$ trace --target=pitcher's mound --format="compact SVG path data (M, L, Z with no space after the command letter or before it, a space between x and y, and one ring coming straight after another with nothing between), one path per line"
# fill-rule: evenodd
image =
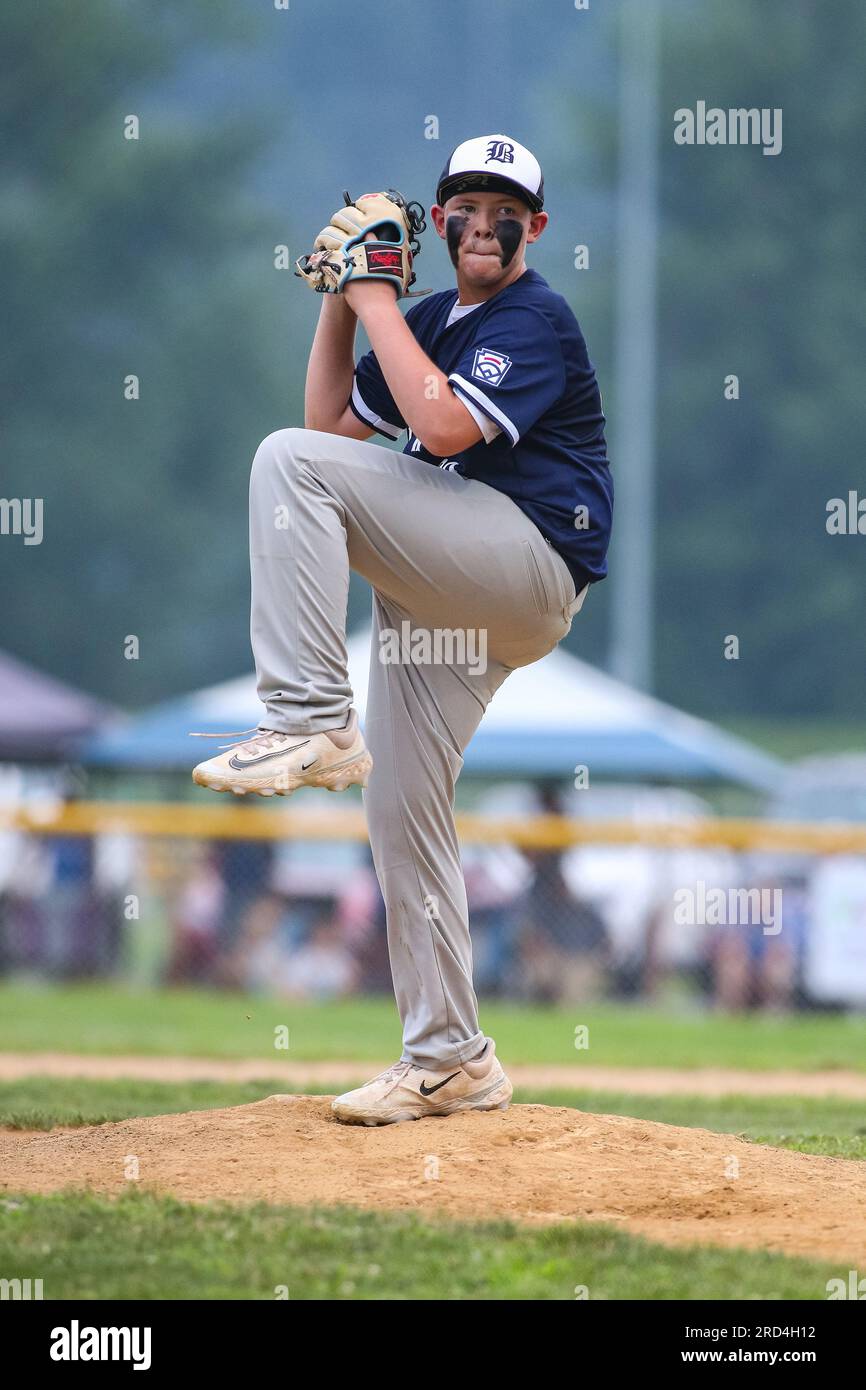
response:
M866 1163L780 1151L711 1132L540 1105L515 1105L505 1112L476 1112L376 1128L340 1125L330 1113L330 1098L276 1095L259 1102L223 1110L164 1115L35 1136L0 1134L0 1188L12 1192L46 1192L79 1187L112 1194L127 1188L136 1163L139 1187L189 1200L265 1201L285 1204L350 1205L476 1220L502 1218L539 1223L576 1220L608 1222L666 1243L758 1247L861 1264L866 1263Z

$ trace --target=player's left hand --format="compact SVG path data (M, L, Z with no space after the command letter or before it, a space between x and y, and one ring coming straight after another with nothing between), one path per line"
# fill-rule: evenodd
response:
M335 213L327 227L316 236L313 251L296 262L297 274L318 293L343 294L349 282L372 281L388 285L397 298L408 295L415 280L412 257L420 251L417 235L425 228L424 211L419 204L406 202L395 189L380 193L364 194L353 203L346 193L346 206Z

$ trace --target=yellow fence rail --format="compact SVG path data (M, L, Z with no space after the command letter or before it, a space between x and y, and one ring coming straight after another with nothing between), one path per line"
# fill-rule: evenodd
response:
M624 820L587 820L550 816L530 818L496 818L463 813L457 816L458 832L463 843L483 844L510 843L524 848L562 849L581 844L634 845L658 848L719 847L743 851L769 851L823 855L866 854L866 825L843 823L776 822L758 819L710 818L677 823ZM229 804L209 805L162 803L79 802L46 811L34 806L0 809L0 831L16 830L42 835L100 835L121 833L142 836L204 839L283 840L367 840L364 810L349 808L329 813Z

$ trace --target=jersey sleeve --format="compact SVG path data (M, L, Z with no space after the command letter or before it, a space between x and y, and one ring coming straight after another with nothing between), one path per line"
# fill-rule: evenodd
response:
M350 405L353 412L363 423L390 439L396 440L407 427L394 401L374 352L370 350L356 364Z
M466 395L460 395L459 398L461 402L475 421L482 433L485 443L489 444L502 432L501 427L493 420L476 404Z
M480 323L476 334L447 379L466 405L473 404L510 439L512 446L555 404L565 389L566 375L562 350L555 330L540 311L524 306L507 304L488 313Z

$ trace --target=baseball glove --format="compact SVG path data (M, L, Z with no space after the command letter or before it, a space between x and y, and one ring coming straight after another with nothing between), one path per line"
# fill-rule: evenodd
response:
M363 195L353 202L348 192L344 192L345 205L333 215L329 224L316 237L313 250L296 261L296 274L317 292L339 294L349 280L372 279L386 280L393 284L398 298L425 295L429 290L409 292L416 279L412 259L421 252L417 236L426 229L423 207L417 203L407 203L398 191L390 189L384 192ZM365 240L371 232L375 239Z

